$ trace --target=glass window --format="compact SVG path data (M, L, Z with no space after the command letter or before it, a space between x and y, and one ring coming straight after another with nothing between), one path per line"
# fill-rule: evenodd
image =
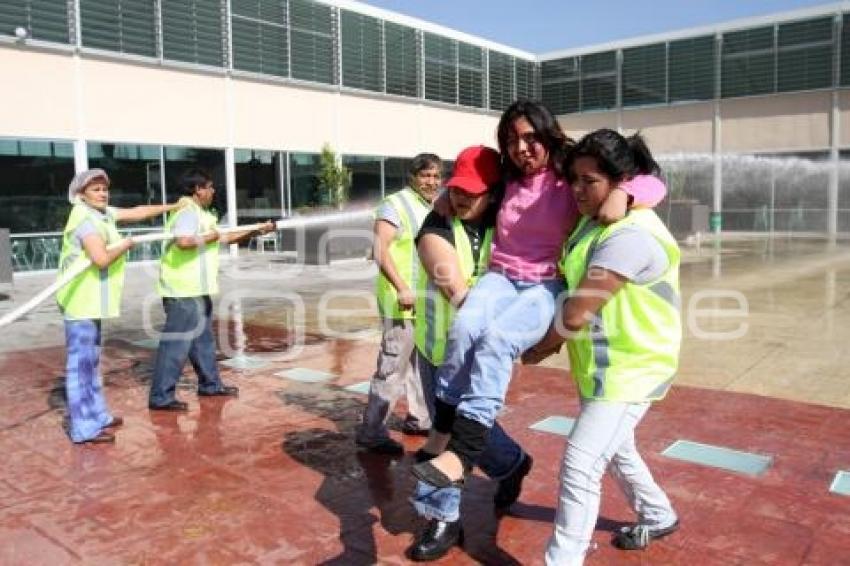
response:
M156 15L153 1L127 0L80 0L80 18L82 30L82 42L83 46L153 57L157 56L155 23Z
M666 43L657 44L624 49L622 64L622 106L635 106L651 104L661 104L667 102L667 95L666 91L667 83L666 71L667 67L667 52Z
M514 100L513 59L511 56L494 51L489 51L488 57L489 59L489 109L503 112Z
M337 84L334 69L335 51L335 41L334 37L335 27L334 9L327 5L307 0L290 0L291 67L291 76L296 79L329 84Z
M232 0L232 37L233 67L237 69L280 76L288 76L288 53L286 19L286 0Z
M164 151L165 183L166 198L167 202L174 202L182 196L180 192L179 181L183 173L191 168L200 168L206 171L212 176L215 187L215 195L212 207L220 218L224 218L227 212L227 205L224 151L220 149L197 148L173 146L165 146Z
M163 58L221 67L225 64L223 18L223 7L220 0L161 0Z
M716 44L714 36L705 36L694 38L671 41L668 48L668 78L669 98L670 102L702 100L712 100L715 96L715 62Z
M533 62L519 59L515 59L516 94L516 98L524 97L528 99L537 100L539 99L537 84L537 65Z
M382 158L371 156L343 155L342 160L343 165L350 169L352 173L352 184L349 191L349 203L374 203L381 199L381 164Z
M457 42L452 39L425 32L423 36L424 46L424 95L426 99L450 103L457 103Z
M384 50L386 61L386 93L415 97L418 96L419 70L420 61L416 30L411 28L390 22L384 22Z
M555 114L564 114L578 112L580 107L578 57L569 57L560 59L545 61L541 64L542 99L545 105Z
M114 206L123 207L163 203L161 177L160 147L152 145L137 145L88 142L87 147L89 168L100 168L106 171L111 181L109 203ZM162 224L164 218L158 217L146 221L142 225L153 226Z
M723 34L721 72L722 97L731 97L763 94L775 92L775 67L774 26L768 26Z
M290 175L290 194L292 211L301 211L321 204L318 188L318 176L320 165L319 154L311 153L289 153Z
M270 219L274 220L280 218L283 213L282 197L284 193L282 183L285 178L284 163L281 152L259 150L235 149L235 161L237 216L239 224L247 224L260 222Z
M0 226L9 229L11 233L56 232L63 230L70 208L67 198L68 185L75 173L72 143L8 139L0 139L0 198L2 202L0 209Z
M611 51L580 56L581 92L580 97L582 110L601 110L614 108L616 104L616 52Z
M66 43L70 43L70 38L68 17L69 13L67 2L55 0L7 0L0 3L0 34L14 36L16 27L23 27L28 30L30 37L40 40Z
M458 42L458 86L459 104L479 108L484 107L484 52L482 48Z
M341 10L341 48L342 58L341 69L343 86L379 92L383 91L383 65L381 27L381 23L378 19L347 10Z
M777 70L777 90L782 92L832 87L832 18L827 17L779 25L778 27Z
M840 56L840 85L845 86L850 85L850 14L844 14L842 20L840 46L841 53Z
M400 190L409 184L409 176L408 174L412 159L408 158L390 157L385 159L384 168L385 196L391 194Z

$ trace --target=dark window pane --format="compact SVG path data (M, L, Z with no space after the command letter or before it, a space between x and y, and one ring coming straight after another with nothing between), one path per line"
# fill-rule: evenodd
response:
M283 192L281 182L284 177L283 164L280 152L242 149L236 149L234 153L235 161L237 210L239 224L250 224L280 218L283 213L282 206L282 196Z
M349 203L376 203L381 197L381 157L366 156L344 155L341 162L352 171L352 184L349 191Z
M205 170L212 176L215 187L215 193L214 202L212 207L220 218L224 218L227 212L224 151L219 149L194 148L175 146L164 146L165 188L167 202L175 202L181 195L179 185L179 181L183 173L189 169L197 167Z
M535 100L539 99L538 91L537 70L536 63L519 59L515 59L516 98L525 98Z
M815 19L779 25L778 30L777 79L777 90L781 92L832 87L832 18L819 18Z
M69 23L68 18L69 14L68 5L64 0L3 0L0 4L0 34L14 36L16 27L23 27L28 30L30 37L40 40L64 43L70 43Z
M334 33L335 29L333 9L329 6L306 0L290 0L291 66L291 76L297 79L328 84L337 84L334 70L335 50Z
M763 94L775 92L775 64L774 31L773 26L758 28L723 34L722 64L721 74L722 80L721 88L723 97L730 97Z
M100 168L106 171L111 181L109 202L111 206L124 207L163 203L160 164L160 147L153 145L136 145L91 142L87 144L88 162L90 168ZM156 217L140 224L147 226L162 225L162 217Z
M389 195L409 185L409 178L408 173L412 159L406 158L389 157L385 159L384 169L385 185L385 194Z
M711 36L699 37L673 41L669 43L668 79L669 97L670 102L702 100L709 100L715 97L715 38Z
M221 67L225 65L223 7L220 0L162 0L162 9L163 58Z
M541 64L542 86L542 99L545 105L556 114L565 114L579 111L579 83L578 60L577 56L555 60L545 61Z
M841 51L840 60L840 85L845 86L850 85L850 14L844 14L842 20L840 47Z
M342 84L349 87L379 92L383 91L383 73L381 23L378 19L346 10L341 10L341 18Z
M581 88L580 98L581 102L581 110L598 110L615 108L616 102L616 51L607 52L585 55L580 58Z
M622 74L622 106L633 106L665 103L667 99L666 92L666 72L667 64L666 43L623 49Z
M426 99L450 103L457 103L457 44L455 40L425 32L423 36L424 46L424 95Z
M489 106L491 110L504 111L514 100L513 59L511 56L494 51L489 51Z
M318 187L318 177L320 161L319 154L307 153L289 153L291 209L295 212L303 211L308 208L316 206L321 203Z
M461 105L480 108L484 106L484 52L482 48L458 42L458 89L459 101Z
M232 35L233 67L237 69L280 76L288 76L288 65L286 15L286 0L233 0L232 9Z
M418 96L419 69L420 61L416 29L389 22L384 22L384 50L386 54L386 92L388 93L413 97Z
M156 56L155 8L153 0L80 0L80 15L82 31L82 42L83 46L153 57Z

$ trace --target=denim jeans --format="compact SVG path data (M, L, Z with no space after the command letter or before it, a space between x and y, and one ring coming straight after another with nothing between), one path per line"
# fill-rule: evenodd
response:
M522 448L515 442L497 422L491 428L487 446L477 464L485 474L493 480L500 481L514 472L522 462L524 455ZM411 501L417 513L427 519L437 519L443 521L454 521L459 519L462 489L458 487L438 488L422 481L418 481Z
M159 343L149 397L149 404L155 406L165 405L175 400L175 389L188 357L197 375L199 392L210 393L223 389L216 362L216 346L212 330L212 302L209 296L185 298L163 298L163 304L166 315L166 321Z
M638 451L635 443L634 430L649 408L649 403L630 403L589 400L582 400L581 412L570 434L561 469L560 492L553 534L546 549L545 562L551 566L577 566L582 565L596 525L600 502L602 474L608 469L624 493L640 523L662 528L670 527L677 518L668 498L655 481Z
M522 462L524 455L522 448L514 441L496 421L490 431L487 446L476 465L491 479L498 481L512 474ZM445 521L454 521L459 518L461 495L461 489L456 487L438 488L420 481L417 485L411 501L417 513L428 519L434 518ZM423 374L432 375L438 370L425 357L420 355L420 370Z
M437 374L437 397L447 403L457 406L457 414L491 427L504 402L504 398L510 381L514 362L522 353L540 341L550 327L555 313L556 297L564 288L563 280L559 279L536 283L511 280L499 273L491 272L484 275L469 293L453 323L448 337L445 359Z
M111 423L113 417L106 406L99 367L101 336L101 320L69 320L64 320L66 340L66 371L65 382L68 423L68 432L72 442L79 443L96 437L105 426Z

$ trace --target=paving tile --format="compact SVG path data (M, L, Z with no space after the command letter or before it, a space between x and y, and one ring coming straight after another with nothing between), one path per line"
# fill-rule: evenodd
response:
M366 395L368 395L370 388L370 381L368 380L345 386L344 389L346 390L355 393Z
M830 486L829 491L833 493L850 496L850 472L846 471L838 471L835 476Z
M219 362L220 364L233 369L244 370L253 370L270 366L269 362L261 358L250 356L241 355Z
M293 368L274 373L276 376L295 381L307 383L318 383L328 381L335 379L336 376L330 373L307 368Z
M715 446L684 440L677 440L662 452L665 456L707 466L719 468L752 476L759 476L767 470L773 461L772 457L735 450L719 446Z
M146 338L140 340L132 341L131 344L137 347L146 349L157 350L159 343L159 338Z
M534 430L556 434L568 437L575 423L575 419L569 417L559 416L551 416L532 424L529 428Z

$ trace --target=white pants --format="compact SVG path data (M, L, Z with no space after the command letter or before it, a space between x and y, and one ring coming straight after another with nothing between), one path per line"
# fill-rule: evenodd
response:
M648 409L651 403L636 404L590 400L583 400L580 414L570 435L561 470L560 492L553 534L549 541L545 557L546 565L569 566L582 564L592 538L599 511L602 475L608 467L620 486L638 517L638 522L663 528L671 525L677 518L668 498L654 480L649 470L639 454L635 443L634 430Z

